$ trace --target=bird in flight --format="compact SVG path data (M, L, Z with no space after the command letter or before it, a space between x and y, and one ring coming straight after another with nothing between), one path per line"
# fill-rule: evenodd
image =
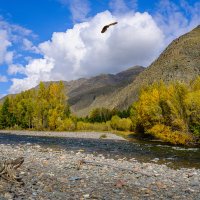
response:
M106 25L102 28L101 33L102 33L106 32L109 27L113 25L115 25L119 22L115 22L111 23L107 25Z

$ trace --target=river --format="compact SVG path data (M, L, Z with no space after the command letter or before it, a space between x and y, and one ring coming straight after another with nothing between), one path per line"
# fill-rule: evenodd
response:
M139 141L141 140L131 139L131 141L116 140L96 139L75 138L53 137L47 137L23 135L8 134L0 133L0 143L13 145L18 144L25 144L29 143L31 145L37 144L49 148L63 148L67 150L76 151L84 151L87 153L97 154L101 154L107 158L120 159L135 159L141 162L151 162L161 164L165 164L170 167L175 168L195 168L200 169L200 147L187 147L168 145L159 142Z

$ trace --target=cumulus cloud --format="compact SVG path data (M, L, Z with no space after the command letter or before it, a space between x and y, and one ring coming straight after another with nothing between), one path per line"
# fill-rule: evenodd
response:
M0 82L7 82L8 81L6 76L4 76L0 75Z
M43 59L34 59L30 61L28 65L24 67L24 75L27 77L23 79L13 79L13 84L9 92L18 92L36 86L40 81L59 80L70 80L82 77L87 77L99 74L100 73L115 73L135 65L140 65L147 66L158 54L158 53L163 46L163 34L156 24L151 16L147 13L136 13L130 12L119 17L113 15L108 11L106 11L98 14L86 22L77 24L71 29L69 29L65 32L57 32L53 33L51 40L41 43L38 48L43 55ZM100 29L106 24L114 21L120 22L116 26L110 27L106 33L102 34Z
M23 79L19 79L15 78L12 79L13 84L10 88L11 93L14 93L19 92L24 90L29 89L35 86L41 81L47 81L51 80L51 71L54 66L54 62L53 59L47 58L43 58L45 59L34 59L30 61L30 62L25 68L21 66L12 66L15 67L12 72L16 72L14 70L16 70L18 74L19 72L27 76Z
M59 0L59 2L60 2L64 5L68 6L71 12L72 16L73 22L80 22L85 21L87 16L90 11L90 7L89 2L88 0L72 0L74 1L68 0Z

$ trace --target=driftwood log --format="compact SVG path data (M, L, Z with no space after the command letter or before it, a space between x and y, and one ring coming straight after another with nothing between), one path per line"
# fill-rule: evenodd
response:
M0 164L0 177L10 182L19 184L23 184L23 182L19 176L17 175L16 170L17 169L21 166L24 161L24 158L23 157L19 157L19 158L12 160L7 160L1 163Z

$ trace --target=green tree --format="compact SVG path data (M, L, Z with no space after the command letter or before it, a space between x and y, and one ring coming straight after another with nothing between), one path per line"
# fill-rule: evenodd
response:
M11 120L12 116L12 112L11 114L9 109L10 103L10 101L8 97L4 100L2 107L1 106L1 110L0 117L1 115L0 120L0 127L2 128L6 128L11 126L12 124L12 118Z

